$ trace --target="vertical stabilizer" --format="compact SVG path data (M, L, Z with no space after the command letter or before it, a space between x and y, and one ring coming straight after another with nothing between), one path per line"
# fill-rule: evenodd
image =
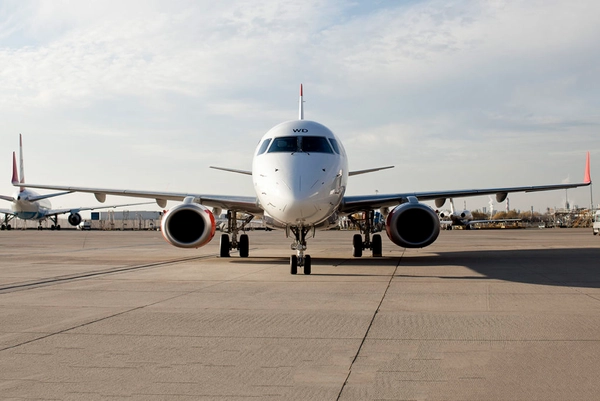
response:
M451 214L454 214L455 213L455 209L453 199L451 198L449 199L450 201Z
M19 149L20 153L19 162L19 167L20 183L25 183L24 172L23 152L22 137L21 133L20 135L19 133L19 143L20 141Z
M299 108L299 119L302 120L304 119L304 115L303 104L304 103L303 98L303 87L301 83L300 85L300 89Z
M19 182L18 174L17 169L16 155L14 151L13 154L13 161L12 176L11 183L14 185L18 184Z
M586 163L584 179L584 183L591 183L590 163L590 155L589 151L587 152Z

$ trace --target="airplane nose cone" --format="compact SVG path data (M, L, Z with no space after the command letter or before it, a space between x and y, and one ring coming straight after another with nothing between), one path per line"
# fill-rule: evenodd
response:
M311 220L319 211L317 196L318 194L318 188L315 188L314 181L314 176L298 175L291 177L284 181L284 188L280 193L281 199L285 205L283 210L288 220L297 221L302 221Z

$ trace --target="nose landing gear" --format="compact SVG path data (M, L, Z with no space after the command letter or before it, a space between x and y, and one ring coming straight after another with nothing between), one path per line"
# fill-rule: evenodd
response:
M297 274L298 268L299 267L303 268L304 275L311 275L312 260L310 255L305 255L304 252L307 248L306 241L306 234L310 231L311 227L289 227L295 237L295 241L291 244L291 249L297 251L297 255L290 255L290 273L293 275Z

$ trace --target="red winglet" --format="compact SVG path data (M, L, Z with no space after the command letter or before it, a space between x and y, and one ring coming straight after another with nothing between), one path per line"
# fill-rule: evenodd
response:
M303 96L303 86L304 85L300 84L300 96Z
M588 150L587 154L586 163L586 167L584 179L584 183L591 183L590 163L590 154Z
M11 181L13 185L15 185L19 184L17 169L16 156L14 151L13 153L13 164L12 179Z

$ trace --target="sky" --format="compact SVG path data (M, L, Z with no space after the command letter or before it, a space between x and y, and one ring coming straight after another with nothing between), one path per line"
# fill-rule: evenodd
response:
M0 0L0 166L4 166L4 180L0 180L0 195L16 192L10 183L13 150L18 150L18 134L23 133L26 181L30 183L187 192L202 194L254 195L251 177L209 169L211 165L250 170L254 148L264 133L282 121L298 119L298 85L304 84L305 118L325 124L339 136L348 153L351 171L395 164L394 169L349 178L349 195L582 182L586 151L591 151L592 179L600 177L600 40L600 2L591 0L387 1L305 0L255 1L67 1ZM567 195L571 204L583 207L600 203L600 185L591 195L589 187L563 191L509 195L511 209L545 211L547 207L563 207ZM54 208L97 205L93 194L72 194L52 199ZM490 199L486 196L455 200L473 210L489 207ZM120 203L128 199L108 196L107 204ZM494 210L504 210L505 204L494 203Z

